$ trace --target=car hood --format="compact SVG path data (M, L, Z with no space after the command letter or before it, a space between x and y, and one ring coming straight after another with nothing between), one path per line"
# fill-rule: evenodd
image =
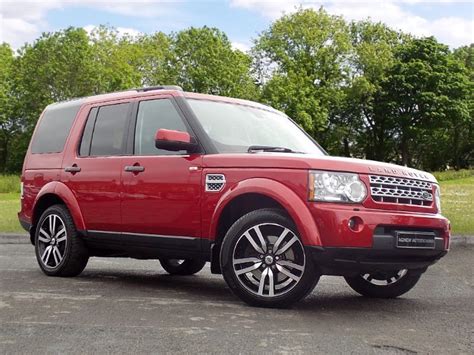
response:
M301 169L315 169L357 173L364 174L371 174L393 176L417 179L427 181L436 182L435 178L432 174L422 171L397 165L368 160L341 157L325 156L319 156L303 154L273 153L265 152L259 153L235 154L227 154L205 155L203 158L203 168L256 168Z

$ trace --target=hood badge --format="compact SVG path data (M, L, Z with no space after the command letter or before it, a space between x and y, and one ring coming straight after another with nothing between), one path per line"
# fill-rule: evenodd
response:
M389 168L377 167L369 166L368 169L372 172L389 174L400 175L408 177L430 180L430 177L426 174L419 172L412 171L404 169Z

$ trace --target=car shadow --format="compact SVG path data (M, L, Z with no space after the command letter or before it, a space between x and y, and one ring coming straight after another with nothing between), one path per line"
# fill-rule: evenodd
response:
M76 280L90 283L106 293L114 293L119 286L121 297L161 297L179 299L197 303L205 301L244 307L249 307L233 295L223 279L219 275L199 274L188 276L176 276L143 270L90 270L82 273ZM411 297L409 294L396 299L376 299L359 296L347 286L343 290L339 285L335 291L327 284L322 281L308 297L292 306L290 310L308 313L339 313L358 314L362 313L366 315L383 313L400 315L432 309L432 305L424 299Z

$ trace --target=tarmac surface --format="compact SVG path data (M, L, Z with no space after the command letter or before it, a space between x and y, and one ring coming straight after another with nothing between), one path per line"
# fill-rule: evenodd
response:
M245 353L322 353L433 354L474 353L474 249L472 245L454 247L447 256L428 270L414 289L399 299L391 300L374 300L359 296L347 286L341 277L324 277L310 296L289 310L262 309L249 307L232 295L220 275L211 275L208 267L195 276L183 277L167 275L157 261L141 261L129 259L92 258L84 272L79 277L66 279L45 276L37 266L32 245L0 241L0 353Z

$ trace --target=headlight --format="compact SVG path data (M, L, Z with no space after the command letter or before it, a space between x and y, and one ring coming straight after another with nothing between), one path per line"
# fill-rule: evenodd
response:
M440 187L437 185L435 185L435 202L437 209L438 213L441 213L441 204L440 191Z
M309 199L313 201L344 202L348 202L359 203L363 201L367 195L367 191L364 183L359 178L358 174L321 171L309 171Z

